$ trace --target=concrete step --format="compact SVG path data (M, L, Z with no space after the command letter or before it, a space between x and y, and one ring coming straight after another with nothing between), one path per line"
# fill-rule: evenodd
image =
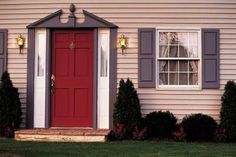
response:
M15 132L15 140L20 141L33 141L52 142L105 142L109 133L109 130L101 129L103 130L87 129L27 129L25 130L20 130Z

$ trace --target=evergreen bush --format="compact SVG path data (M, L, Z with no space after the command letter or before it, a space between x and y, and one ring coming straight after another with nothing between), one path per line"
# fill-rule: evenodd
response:
M182 126L184 129L185 134L186 136L186 140L189 141L213 141L214 139L215 132L217 128L217 124L213 118L207 115L201 114L194 114L184 117L184 118L182 122Z
M21 113L22 115L21 109L21 105L19 97L18 89L14 87L13 86L12 82L10 79L9 73L7 71L2 74L0 88L0 135L3 136L9 137L13 137L14 133L14 131L18 129L20 125L22 119L21 118Z
M228 142L229 141L236 141L236 83L233 81L228 81L224 89L225 91L221 99L222 103L222 105L220 115L221 120L220 125L221 128L226 130L226 134Z
M171 137L173 133L176 129L177 123L176 125L177 120L175 116L171 113L169 111L163 112L164 111L159 111L157 112L152 112L148 114L145 118L147 127L147 135L149 139L152 138L157 138L161 139L166 138L171 138Z
M134 130L135 128L138 124L141 118L141 114L140 107L139 99L137 93L131 80L129 79L126 80L128 81L124 81L123 79L121 79L119 84L119 88L118 95L116 100L115 105L113 116L113 120L114 128L117 128L117 126L122 126L124 133L121 134L125 136L121 136L124 138L129 137L131 138Z

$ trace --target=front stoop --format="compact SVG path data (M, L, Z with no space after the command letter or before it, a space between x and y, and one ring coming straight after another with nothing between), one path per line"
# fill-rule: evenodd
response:
M109 133L109 130L103 130L85 129L29 129L25 130L20 130L15 132L15 140L20 141L33 141L52 142L105 142Z

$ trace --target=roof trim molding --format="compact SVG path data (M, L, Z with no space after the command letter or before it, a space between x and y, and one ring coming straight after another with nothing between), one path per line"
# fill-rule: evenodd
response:
M70 14L68 17L68 22L66 23L61 23L60 18L63 12L61 9L35 22L34 22L26 27L29 28L117 28L119 27L110 22L106 21L106 20L91 13L85 10L83 10L83 13L85 17L85 19L83 23L77 23L77 18L75 15L75 11L76 9L74 4L71 4L70 7Z

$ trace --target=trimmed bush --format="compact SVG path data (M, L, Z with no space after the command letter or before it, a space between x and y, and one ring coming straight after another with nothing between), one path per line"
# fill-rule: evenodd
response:
M14 87L13 86L12 82L10 79L9 73L7 72L8 71L4 72L1 78L0 91L0 133L2 136L13 137L14 133L14 131L18 129L20 125L22 119L21 118L21 113L22 115L21 109L21 105L19 97L18 89Z
M159 111L158 112L154 112L150 113L146 116L147 134L148 138L169 138L173 135L172 134L176 129L176 124L177 120L173 114L168 111L165 112Z
M141 118L141 114L140 107L139 99L137 93L131 80L127 79L126 83L123 79L121 79L119 85L119 89L117 98L115 103L115 107L113 116L113 120L114 128L117 128L118 126L122 126L122 129L124 132L121 137L123 138L130 137L131 139L134 130L135 128L138 124Z
M214 134L217 128L217 124L213 118L207 115L201 114L195 114L188 116L184 117L184 118L182 122L182 126L186 135L186 140L189 141L213 141L214 139Z
M225 86L225 91L221 99L222 103L222 105L220 115L221 121L220 126L221 128L226 130L226 134L228 142L229 141L236 141L236 83L233 81L228 81L226 85Z

